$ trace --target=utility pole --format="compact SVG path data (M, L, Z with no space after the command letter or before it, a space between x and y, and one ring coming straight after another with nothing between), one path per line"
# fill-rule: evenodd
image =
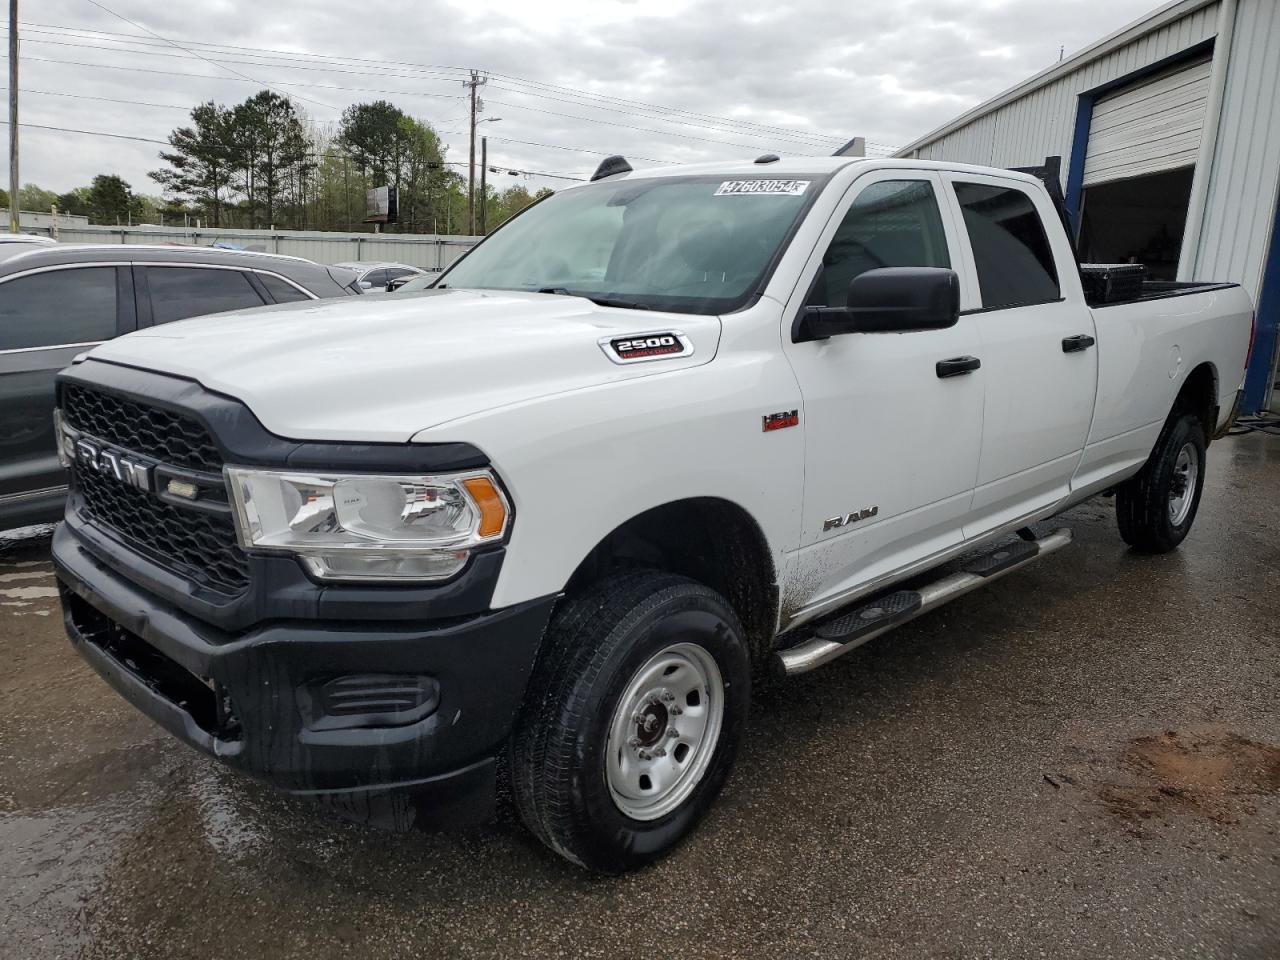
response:
M480 235L487 235L487 137L483 137L481 141L481 177L480 200Z
M475 70L470 70L470 80L463 81L463 85L469 88L470 100L469 163L468 192L468 214L470 235L476 235L475 192L475 167L477 111L483 108L483 103L477 99L477 88L487 83L487 77L483 77Z
M19 232L20 189L19 170L19 61L18 0L10 0L9 19L9 117L10 217L9 232L15 234Z

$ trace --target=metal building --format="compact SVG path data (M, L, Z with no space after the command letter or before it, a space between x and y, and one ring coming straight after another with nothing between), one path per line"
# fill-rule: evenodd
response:
M1275 0L1175 0L902 148L897 155L1011 167L1038 165L1051 156L1061 156L1064 196L1083 260L1095 262L1145 262L1155 279L1228 280L1242 283L1258 305L1257 332L1246 383L1246 411L1255 412L1280 401L1276 388L1280 311L1280 3Z

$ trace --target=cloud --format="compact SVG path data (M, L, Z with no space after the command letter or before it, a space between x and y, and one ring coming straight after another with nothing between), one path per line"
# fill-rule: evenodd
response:
M349 103L384 98L438 127L454 161L466 160L465 106L458 68L479 68L491 77L481 94L497 123L486 124L491 161L500 167L582 176L607 152L668 162L734 158L763 152L826 154L855 134L882 145L901 145L1050 64L1146 12L1154 0L1066 0L1053 4L991 0L863 0L859 3L653 0L538 0L517 6L495 0L367 0L355 6L330 0L202 0L200 4L133 0L103 0L106 6L173 40L253 48L205 56L229 62L220 68L157 40L81 0L48 0L24 8L22 121L163 140L193 104L209 99L232 104L266 85L293 94L316 123L331 124ZM98 172L118 173L142 192L157 192L146 173L159 165L154 144L23 129L21 179L61 191L86 183ZM136 37L129 53L94 30ZM312 55L350 58L341 65ZM531 185L563 183L538 177Z

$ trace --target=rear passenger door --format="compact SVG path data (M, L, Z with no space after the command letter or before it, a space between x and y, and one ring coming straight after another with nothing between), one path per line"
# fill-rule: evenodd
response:
M196 266L174 265L146 265L133 268L138 290L139 325L143 327L162 324L192 317L264 305L266 301L243 270L208 265Z
M5 516L18 517L24 503L45 498L66 484L65 474L58 462L52 423L55 377L77 355L133 327L133 294L128 268L91 264L48 268L0 279L0 529L6 525Z
M1014 523L1065 498L1088 434L1094 408L1097 379L1097 355L1092 314L1080 296L1078 283L1062 283L1057 264L1075 266L1074 254L1045 192L1020 181L968 174L946 174L949 197L963 226L963 256L978 288L981 304L960 321L974 326L981 341L979 352L986 386L982 448L976 489L964 536L971 538Z

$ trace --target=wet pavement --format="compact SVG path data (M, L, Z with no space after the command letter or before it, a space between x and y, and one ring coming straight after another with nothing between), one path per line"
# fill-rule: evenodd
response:
M168 737L117 697L71 651L62 635L44 537L0 543L0 957L720 957L1278 958L1280 948L1280 440L1251 436L1215 444L1200 519L1181 551L1156 559L1130 554L1116 535L1111 501L1097 500L1066 515L1077 541L1061 552L757 699L743 755L718 805L694 837L666 861L634 876L609 880L585 875L536 845L505 809L493 825L457 835L391 834L347 824L223 769Z

